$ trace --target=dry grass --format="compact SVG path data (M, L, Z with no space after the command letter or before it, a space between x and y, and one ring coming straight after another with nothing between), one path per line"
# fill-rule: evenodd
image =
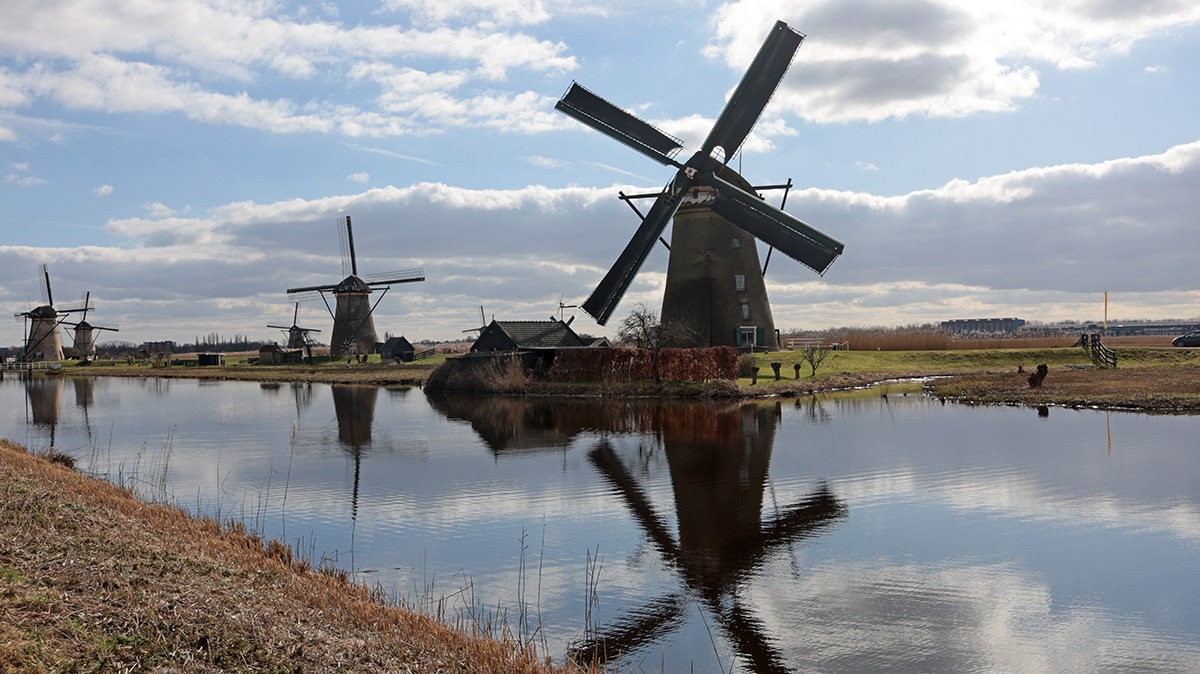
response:
M929 388L935 395L974 402L1109 408L1170 412L1200 412L1200 367L1191 365L1172 367L1099 368L1081 366L1062 368L1052 368L1040 388L1030 388L1027 381L1029 373L1014 371L968 374L932 381Z
M908 351L1051 348L1072 346L1078 338L1077 334L1044 336L957 337L933 327L906 326L902 327L841 328L825 331L787 334L783 337L820 337L827 342L848 343L851 350L862 351ZM1169 346L1173 335L1105 337L1104 342L1110 346Z
M166 507L137 501L126 490L80 475L0 440L0 673L23 674L62 672L542 672L566 670L549 667L533 651L454 630L425 615L384 604L378 595L335 574L313 573L281 543L265 543L245 532Z
M432 392L511 394L520 394L529 391L531 380L524 370L519 357L496 357L462 358L450 360L440 365L429 375L425 387Z

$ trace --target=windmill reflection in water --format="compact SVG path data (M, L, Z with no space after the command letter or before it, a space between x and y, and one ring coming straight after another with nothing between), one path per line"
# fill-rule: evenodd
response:
M601 661L637 650L679 628L687 615L687 605L693 601L705 609L752 672L788 672L761 621L739 600L739 590L771 554L817 534L846 516L846 506L823 484L804 498L779 509L764 522L762 509L776 427L781 413L777 405L735 404L721 407L693 406L661 409L654 420L668 462L679 532L676 538L628 467L607 440L600 441L587 457L619 497L663 561L675 570L682 588L627 613L571 649L574 659L584 661Z
M738 600L739 591L772 554L814 536L846 516L846 506L823 484L792 504L777 508L764 522L763 507L775 434L782 412L779 404L676 404L645 401L605 401L428 396L429 404L446 418L467 420L497 459L561 451L582 433L599 433L602 437L589 452L587 459L621 501L662 560L677 576L680 589L627 612L625 616L589 635L571 649L570 657L577 662L601 661L627 655L656 642L682 626L694 601L710 615L751 670L759 672L788 672L761 622ZM661 444L669 470L675 505L677 533L673 532L634 473L643 473L643 465L630 467L605 434L650 434Z

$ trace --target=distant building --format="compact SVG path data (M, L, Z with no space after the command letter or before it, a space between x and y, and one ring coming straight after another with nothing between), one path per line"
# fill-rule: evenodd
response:
M385 362L391 360L399 360L403 362L412 362L415 354L415 347L403 336L389 338L383 343L379 349L381 355L381 359Z
M275 344L265 344L259 350L259 364L266 365L276 364L297 363L302 362L303 358L303 349L295 348L290 349L282 348Z
M219 366L224 365L223 354L219 353L199 353L197 356L199 366Z
M959 333L982 332L1015 332L1027 324L1025 320L1017 318L974 318L972 319L958 319L941 322L941 328L944 332Z
M588 346L578 336L566 323L558 320L544 321L493 321L483 329L479 337L471 348L471 352L491 352Z
M161 354L169 354L173 352L175 345L174 341L160 341L156 342L146 342L141 345L141 350L150 355Z

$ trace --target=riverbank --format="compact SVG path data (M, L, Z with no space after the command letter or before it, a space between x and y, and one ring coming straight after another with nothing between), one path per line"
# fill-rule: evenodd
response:
M88 477L0 440L0 668L10 674L77 671L216 672L545 672L583 671L552 667L511 644L456 631L423 614L387 605L365 588L346 581L344 574L316 572L279 543L264 542L239 527L196 518L173 508L138 501L126 490Z

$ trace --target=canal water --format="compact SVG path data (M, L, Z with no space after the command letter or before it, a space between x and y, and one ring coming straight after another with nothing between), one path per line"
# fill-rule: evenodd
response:
M35 449L53 445L77 458L77 467L135 487L144 497L170 501L193 511L243 519L254 529L291 543L315 562L343 568L401 601L528 640L558 660L606 653L638 671L707 672L1200 672L1200 417L948 404L894 387L842 396L710 403L444 397L414 389L153 379L9 377L0 382L0 435Z

